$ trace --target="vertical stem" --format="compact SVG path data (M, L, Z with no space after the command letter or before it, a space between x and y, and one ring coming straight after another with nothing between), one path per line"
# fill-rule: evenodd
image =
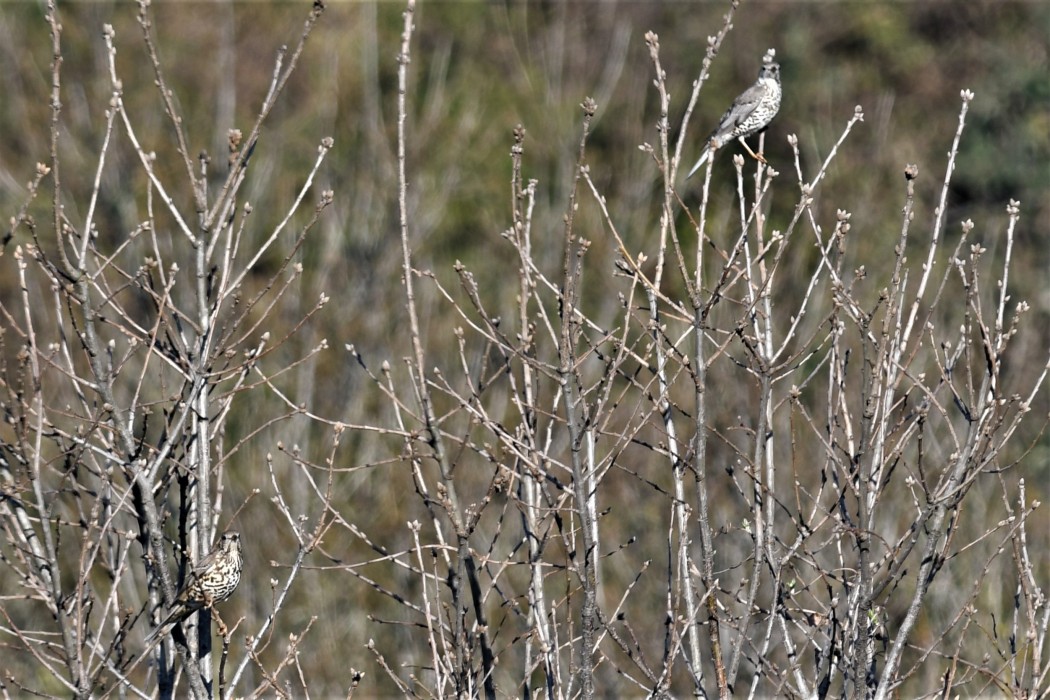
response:
M583 246L578 244L573 232L578 185L583 165L585 147L590 123L596 109L594 101L587 97L583 104L585 115L575 174L566 215L564 253L558 376L565 402L566 421L570 442L574 494L578 512L583 546L577 564L583 590L579 679L581 697L589 700L594 697L594 678L592 658L595 650L597 619L597 521L592 444L593 436L580 388L575 341L579 331L576 317L578 288L582 267Z
M410 325L417 394L424 417L426 439L439 470L444 492L445 509L456 533L458 562L449 570L449 585L453 598L452 618L457 650L465 651L466 629L462 627L466 604L462 587L462 577L466 577L476 618L482 662L482 674L486 698L495 698L494 670L496 661L488 637L487 627L477 574L478 569L469 545L469 533L462 515L459 498L426 379L427 373L414 292L414 277L409 240L406 167L407 71L410 60L410 43L414 28L413 21L415 0L409 0L405 11L398 74L398 119L397 123L398 197L399 225L402 248L402 267ZM456 691L466 693L469 686L467 681L472 661L467 654L459 659L457 683L463 683Z

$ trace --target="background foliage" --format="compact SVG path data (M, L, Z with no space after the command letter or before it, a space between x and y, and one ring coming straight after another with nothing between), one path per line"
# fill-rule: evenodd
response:
M752 82L766 48L776 47L786 94L780 115L765 138L765 154L774 167L790 173L787 134L798 134L801 156L811 165L824 159L858 104L866 115L834 162L813 207L823 221L845 206L852 212L853 240L844 269L864 266L876 280L887 276L898 226L904 163L919 165L917 218L930 221L957 118L960 89L976 93L946 211L949 244L963 219L977 221L975 235L995 269L1003 258L1006 200L1022 202L1009 295L1032 304L1027 331L1017 337L1011 373L1022 385L1039 374L1050 346L1050 73L1050 5L1034 2L830 3L744 2L693 115L690 159L731 98ZM708 38L722 26L723 3L424 3L418 10L408 95L408 199L415 264L455 288L454 261L472 271L492 313L512 316L517 286L505 282L515 261L500 233L510 225L512 129L526 127L524 176L537 179L534 237L538 267L557 270L580 129L580 102L589 95L598 103L585 159L629 251L652 249L661 184L653 158L637 146L656 142L657 100L644 32L659 33L675 133ZM260 235L274 226L295 196L324 136L336 142L314 186L335 191L335 200L304 247L293 255L304 272L268 319L267 331L282 339L322 293L334 300L265 359L270 369L290 365L327 339L329 349L274 381L277 388L312 414L349 424L395 425L390 405L345 346L350 343L373 371L387 361L404 383L403 358L409 355L397 220L396 101L401 4L331 3L258 144L246 188ZM178 3L153 7L156 40L193 151L224 159L228 129L250 126L269 84L276 47L295 42L305 10L295 3ZM64 116L61 138L67 216L82 220L110 90L101 33L105 22L115 26L126 109L137 117L145 149L170 154L173 145L131 4L101 1L63 6ZM324 540L285 607L276 632L286 636L316 617L298 660L319 697L348 687L348 666L364 671L376 694L394 691L363 646L370 638L396 664L399 645L408 645L413 629L375 620L404 620L404 610L360 577L337 568L377 556L368 542L341 536ZM259 395L232 410L225 441L236 449L225 483L230 504L248 503L231 523L245 535L246 580L225 608L231 618L265 616L290 542L268 524L274 516L264 498L250 499L272 454L293 508L317 508L291 461L297 455L317 464L332 450L330 429ZM27 197L25 184L48 154L50 40L40 4L5 4L0 21L0 212L11 217ZM384 552L412 549L412 533L404 524L423 517L398 438L351 429L337 451L336 509L349 515ZM620 476L605 483L607 543L639 538L606 583L617 590L661 544L668 516L629 508L643 480ZM127 145L116 144L104 176L98 217L100 236L117 240L144 219L144 177ZM580 304L599 320L615 314L617 247L594 206L580 208L577 226L592 243L587 277ZM1020 461L1031 501L1050 499L1050 444L1044 429L1050 398L1044 382L1030 420L1024 423L1003 462ZM457 350L452 329L463 323L430 284L417 289L430 363L454 367ZM716 241L735 215L731 157L723 152L715 163L708 235ZM747 394L725 385L710 424L732 426L749 410ZM960 568L938 579L937 597L949 600L970 588L978 572ZM769 204L770 227L783 227L793 214L796 192L787 191ZM253 272L259 286L267 282L294 241L291 233ZM987 594L989 634L1008 609L1012 589ZM662 581L642 581L637 595L658 607ZM982 517L991 523L1005 517L1003 503L988 495ZM1034 571L1045 586L1050 577L1050 556L1038 547ZM179 183L177 159L158 158L160 177ZM414 576L381 584L418 598ZM1031 533L1050 534L1045 507L1031 519ZM736 497L730 481L713 480L714 499ZM679 189L686 206L696 206L698 182ZM2 277L0 296L17 298L17 279ZM29 213L48 222L47 198L40 198ZM668 276L663 293L681 297L680 281ZM1 664L11 669L32 660L9 655ZM5 596L18 585L0 570ZM789 263L802 271L815 263L802 257ZM192 193L175 189L174 196L188 207ZM642 632L663 634L658 620ZM4 252L25 241L17 232Z

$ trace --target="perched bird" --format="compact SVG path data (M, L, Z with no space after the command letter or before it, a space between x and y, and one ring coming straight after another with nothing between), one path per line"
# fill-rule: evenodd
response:
M780 78L780 67L772 58L772 49L765 58L757 80L753 85L735 99L732 104L722 117L718 126L708 138L700 158L687 175L687 179L693 175L711 155L716 150L722 147L732 138L738 139L752 156L758 160L765 162L764 156L753 152L744 139L766 129L780 108L782 92Z
M228 532L223 535L215 546L190 573L186 581L176 597L175 603L166 618L145 638L147 644L200 609L227 600L239 584L243 564L239 532Z

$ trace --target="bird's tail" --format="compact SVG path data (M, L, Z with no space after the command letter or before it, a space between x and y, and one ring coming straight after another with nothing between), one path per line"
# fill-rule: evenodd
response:
M703 151L699 159L688 173L686 179L691 178L709 158L713 149L711 149L709 144L705 144Z
M178 605L145 637L144 641L147 646L151 645L157 638L166 633L173 627L173 624L180 621L179 615L183 612L182 606Z
M145 646L150 646L161 634L165 629L166 625L162 624L155 628L145 637L144 642Z

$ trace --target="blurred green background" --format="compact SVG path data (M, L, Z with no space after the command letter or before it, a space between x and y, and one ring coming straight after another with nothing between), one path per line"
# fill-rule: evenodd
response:
M964 218L976 222L973 238L1001 265L1008 198L1022 202L1010 281L1012 298L1031 302L1032 325L1018 337L1018 383L1035 377L1050 349L1050 2L743 2L700 98L683 155L687 168L730 100L754 81L763 52L774 47L782 67L785 101L765 140L765 155L782 176L769 214L772 229L786 226L798 197L787 135L798 135L804 178L812 178L859 104L866 115L839 153L814 204L824 222L839 208L853 212L849 269L862 265L884 276L904 200L903 166L915 162L920 172L913 245L924 251L960 110L960 89L975 91L948 200L945 238L953 246ZM452 263L459 259L473 272L494 309L511 310L517 287L506 282L513 254L499 234L510 225L510 150L514 125L526 127L525 177L538 179L534 239L541 268L556 270L585 96L599 103L586 160L629 250L651 250L657 232L660 180L655 164L638 146L657 143L657 100L644 33L657 32L671 97L674 139L709 36L719 31L727 5L721 2L424 3L417 9L409 100L408 177L415 264L455 287ZM283 301L277 320L293 324L322 291L334 301L269 361L280 367L326 338L331 348L305 371L284 378L284 390L315 413L346 422L390 424L389 409L342 347L352 342L371 367L408 355L396 206L396 65L403 8L399 3L330 2L253 156L246 193L260 240L281 218L300 187L322 137L333 136L336 144L314 185L313 200L330 187L337 200L298 256L306 271L295 294ZM155 2L155 31L169 86L185 119L191 152L208 151L221 182L228 129L248 130L268 87L278 46L295 44L309 5L301 2ZM125 101L147 149L171 156L174 142L156 90L132 2L59 3L64 25L63 203L70 218L83 221L110 94L101 26L114 24ZM0 8L0 211L10 218L24 200L36 163L47 161L50 42L39 2L4 2ZM389 602L358 581L309 572L278 631L295 631L312 615L320 615L303 662L318 689L343 688L349 664L379 676L362 646L371 637L397 634L368 621L367 614L394 617ZM406 546L405 521L418 516L418 501L398 465L354 470L339 478L340 497L391 550ZM99 236L119 240L145 217L144 179L130 149L118 138L104 177ZM259 481L252 469L281 441L319 460L330 444L329 432L298 417L269 428L243 447L230 476L230 498L239 503ZM422 285L420 305L433 363L444 366L455 351L450 328L459 322L428 285ZM342 468L363 467L400 454L398 441L348 432L339 453ZM247 560L265 575L231 604L264 613L269 602L265 571L280 537L247 539ZM722 152L716 160L710 234L714 239L734 210L731 157ZM617 250L594 211L581 213L580 228L593 243L588 263L610 272ZM1044 435L1026 460L1030 499L1050 499L1050 448ZM193 203L177 158L160 158L160 173L187 212ZM600 310L619 287L610 274L588 276L584 302ZM1018 448L1034 439L1050 405L1045 385ZM330 555L352 563L369 555L359 542L328 542ZM270 516L262 504L243 512L242 531ZM286 249L279 246L258 271L263 283ZM687 206L696 207L699 181L679 189ZM259 419L247 412L230 420L248 432ZM46 196L31 209L40 222L48 221ZM1044 508L1035 525L1046 535L1050 527ZM14 280L2 280L0 292L11 294Z

